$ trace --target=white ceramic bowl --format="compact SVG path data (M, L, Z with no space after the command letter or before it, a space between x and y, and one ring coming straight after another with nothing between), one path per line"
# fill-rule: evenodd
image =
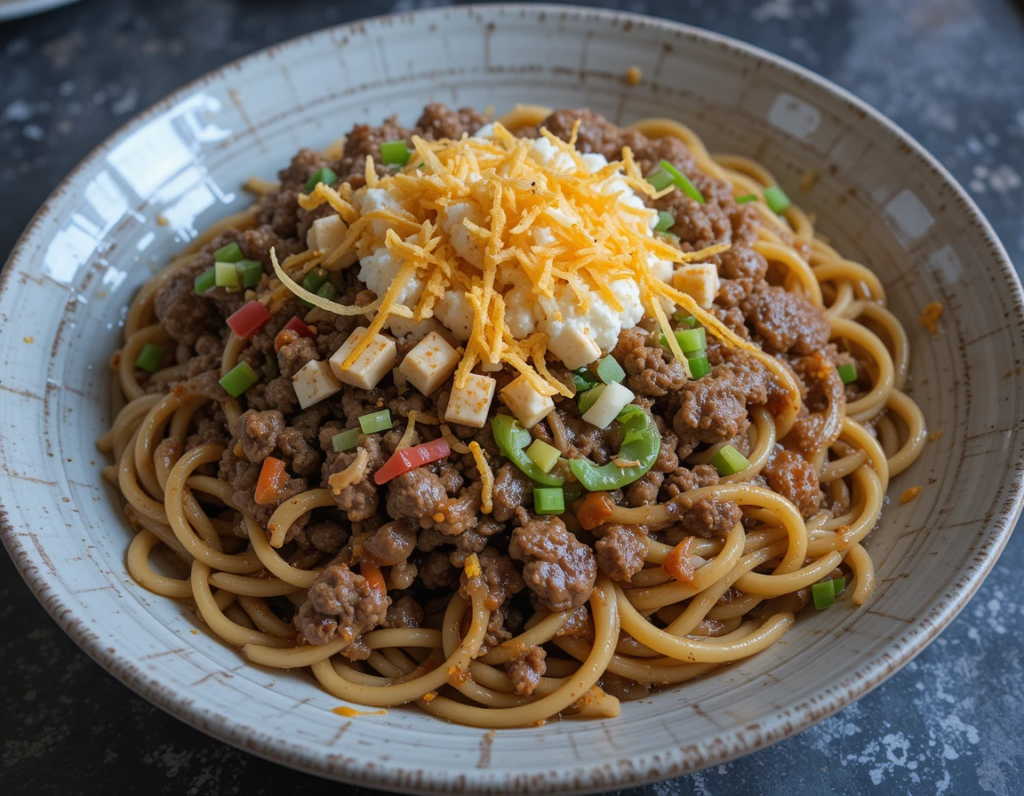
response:
M1004 251L974 205L935 160L889 122L835 86L773 56L718 36L653 19L568 8L489 6L388 17L325 31L253 55L195 82L139 116L90 155L55 192L24 234L5 270L0 295L0 467L0 519L5 543L32 589L57 621L91 656L136 691L188 723L241 748L294 767L352 782L413 792L582 792L631 785L685 773L770 744L828 715L875 686L921 650L964 605L994 563L1020 513L1024 406L1019 366L1024 358L1022 291ZM713 676L623 707L621 719L603 722L554 722L537 729L493 733L447 725L414 711L392 710L382 717L346 719L330 712L338 703L302 675L257 669L201 631L187 610L136 587L122 563L128 536L117 495L102 484L95 441L111 420L107 361L118 342L118 325L131 293L196 231L247 202L239 186L252 173L270 177L301 145L324 146L357 122L396 114L409 123L430 100L504 110L519 102L592 107L618 123L650 115L671 115L689 122L715 150L754 154L772 168L793 196L801 174L813 168L822 178L802 200L837 247L876 269L913 340L912 393L941 437L891 489L925 486L916 502L888 505L869 547L878 566L879 586L868 606L806 614L772 650ZM915 320L934 299L944 302L944 334L931 338ZM644 82L628 88L622 76L632 64L642 68Z

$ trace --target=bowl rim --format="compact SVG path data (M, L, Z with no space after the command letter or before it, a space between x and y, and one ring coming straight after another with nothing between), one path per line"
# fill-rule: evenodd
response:
M721 731L697 748L671 745L618 761L620 765L605 768L600 761L546 770L536 792L583 793L641 785L683 775L757 751L801 731L855 701L885 681L923 650L964 608L996 564L1024 507L1024 468L1018 467L1009 479L1010 497L996 511L984 533L988 541L978 562L947 588L944 596L874 658L809 699L786 709L778 709L739 730ZM141 111L104 138L59 182L20 234L0 274L0 296L6 292L19 260L54 202L72 188L80 173L146 122L175 105L193 91L225 76L229 71L322 37L380 24L385 20L457 16L498 17L513 13L584 18L669 32L751 57L841 99L857 113L886 129L941 178L984 238L992 257L1011 289L1010 303L1017 308L1016 327L1024 327L1024 290L1007 251L974 200L941 163L913 137L885 115L837 84L783 57L737 39L680 22L630 12L554 4L490 3L427 9L369 17L312 31L252 52L193 79ZM495 793L515 792L516 783L511 777L497 783L487 772L459 772L443 767L421 770L414 786L396 778L397 768L349 761L341 770L307 748L231 722L229 718L195 704L185 694L146 676L128 657L108 648L62 601L35 568L32 551L22 542L0 503L0 537L26 584L57 624L91 658L130 689L174 717L212 737L257 756L297 770L358 785L418 793L482 792ZM600 772L600 779L580 781L579 770ZM1017 388L1024 388L1024 376L1016 374ZM1024 458L1024 443L1016 453L1018 462Z

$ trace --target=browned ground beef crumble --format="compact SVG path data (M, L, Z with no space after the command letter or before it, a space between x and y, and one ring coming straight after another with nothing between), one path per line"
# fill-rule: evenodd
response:
M512 637L532 610L575 611L562 634L593 638L593 624L585 607L599 570L625 585L645 565L647 527L608 525L591 534L570 531L560 518L531 513L533 483L502 457L488 430L453 426L454 434L467 443L476 439L487 453L495 474L493 513L481 514L481 479L471 455L458 456L408 472L378 488L371 476L395 450L411 409L444 415L450 384L427 399L412 390L403 394L386 378L374 391L351 388L303 412L289 378L309 361L327 359L365 318L339 317L318 324L315 340L292 335L276 353L273 340L288 320L307 311L291 299L264 329L248 341L239 358L257 370L261 380L242 397L247 409L231 429L220 410L201 409L186 448L213 441L226 447L216 475L230 483L237 506L264 526L275 507L255 504L254 491L262 461L272 455L288 464L282 501L309 488L323 487L355 460L356 452L334 453L331 440L341 430L357 428L360 415L387 407L397 424L390 432L360 435L359 444L370 455L365 477L334 495L335 508L317 509L292 526L282 553L293 561L326 566L293 618L303 640L318 645L338 637L354 642L347 653L355 661L370 654L358 637L373 628L436 625L447 595L466 586L461 570L469 553L478 553L492 613L485 648ZM737 333L778 356L802 379L807 391L804 414L756 480L793 501L806 518L827 504L807 454L821 430L815 411L846 396L834 370L819 365L846 361L829 343L829 326L822 312L801 297L769 284L767 260L753 249L758 223L753 209L734 203L728 186L702 173L684 145L676 139L653 139L618 128L588 111L564 109L551 114L544 126L567 141L579 119L577 148L616 160L628 145L644 174L664 158L682 170L707 198L701 205L677 191L654 202L654 208L671 212L684 251L726 242L733 248L715 257L722 283L713 312ZM280 259L304 250L306 231L328 208L305 212L296 202L309 177L327 166L355 188L363 186L366 155L374 155L379 176L388 173L379 156L380 143L419 135L429 139L458 138L489 121L483 114L432 104L411 130L391 119L376 127L357 125L349 132L341 161L304 148L280 174L280 190L262 197L257 227L220 234L193 262L170 277L155 296L155 313L171 337L191 354L181 391L225 400L218 370L228 331L224 320L242 304L241 296L217 290L201 297L194 292L193 280L213 263L212 251L234 241L269 274L271 247ZM686 466L680 462L696 450L727 441L745 452L750 407L779 401L779 390L762 366L743 354L708 339L711 374L694 381L660 344L654 324L648 319L622 332L614 351L638 404L651 411L662 433L662 448L654 468L644 478L611 495L625 506L648 506L719 481L710 465ZM530 432L572 458L586 456L600 464L610 461L621 441L616 423L605 432L582 421L574 400L557 399L555 411ZM706 498L681 513L676 531L706 537L727 533L742 517L737 504ZM531 694L546 669L544 649L533 647L506 666L518 694ZM382 598L357 571L360 560L388 567L408 585ZM348 268L334 277L341 302L365 304L375 299ZM601 681L606 691L621 697L644 696L649 688L607 673ZM555 361L550 370L571 385L571 375ZM511 379L509 373L498 373L498 391ZM287 618L291 603L272 603ZM236 533L246 536L245 523L236 523ZM400 353L411 346L399 338ZM650 532L665 540L664 528Z

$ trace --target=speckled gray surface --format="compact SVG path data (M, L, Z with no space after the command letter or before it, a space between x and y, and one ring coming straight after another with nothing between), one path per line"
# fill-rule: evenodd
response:
M590 4L668 17L737 37L799 62L851 90L897 121L935 154L970 191L999 233L1018 267L1024 266L1024 6L1005 0L731 0L727 2L611 0ZM1024 538L1016 537L975 599L946 632L912 664L862 700L804 733L762 752L690 777L629 792L634 796L670 794L910 793L917 794L1020 793L1024 753L1024 606L1017 573L1024 567ZM137 112L179 85L233 58L294 35L374 13L446 5L439 1L287 3L270 0L178 0L172 3L119 0L90 0L21 22L0 24L0 252L4 257L33 213L65 173L103 138ZM6 556L0 556L0 783L0 794L150 793L290 793L302 786L338 789L224 746L179 723L138 698L88 660L39 608Z

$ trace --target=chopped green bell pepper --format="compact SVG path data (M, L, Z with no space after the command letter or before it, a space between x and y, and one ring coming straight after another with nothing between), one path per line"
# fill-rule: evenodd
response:
M623 439L617 458L626 461L638 461L637 465L630 467L621 467L614 462L601 466L586 458L569 460L569 466L580 483L589 491L610 491L621 488L636 481L649 471L657 459L660 450L661 438L656 425L648 412L641 410L620 413L619 418L622 427Z
M492 420L492 434L500 452L533 481L544 486L561 487L564 483L564 478L556 475L543 472L528 456L525 449L532 439L529 431L525 429L513 418L507 415L497 414Z

